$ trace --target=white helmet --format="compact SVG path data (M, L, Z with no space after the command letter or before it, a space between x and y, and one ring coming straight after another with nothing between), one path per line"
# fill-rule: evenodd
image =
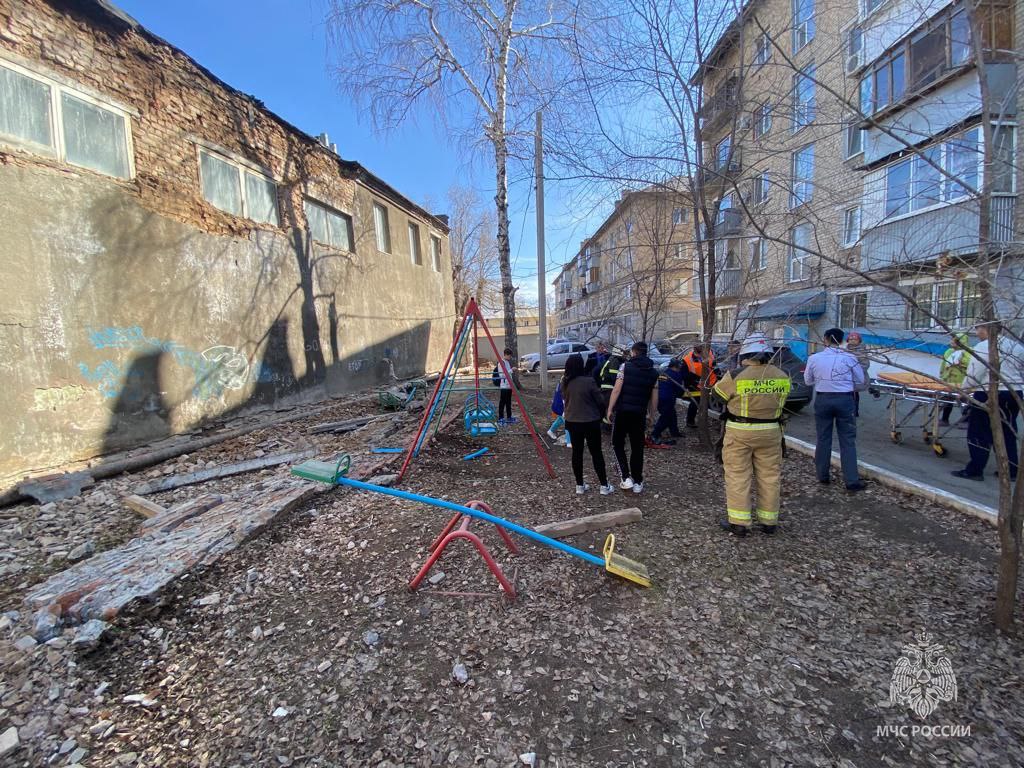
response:
M738 353L740 357L747 355L763 353L772 353L773 349L771 344L763 333L756 332L746 336Z

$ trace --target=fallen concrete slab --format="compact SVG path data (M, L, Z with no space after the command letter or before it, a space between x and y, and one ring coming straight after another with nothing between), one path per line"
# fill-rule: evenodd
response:
M60 473L43 476L24 481L17 486L17 493L30 497L43 504L80 495L83 489L94 484L94 478L87 472L82 471L70 473Z
M642 521L642 511L637 508L627 508L621 510L539 525L533 530L555 539L633 522Z

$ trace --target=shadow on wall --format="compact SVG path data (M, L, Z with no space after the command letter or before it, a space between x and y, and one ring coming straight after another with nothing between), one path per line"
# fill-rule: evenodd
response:
M430 339L431 325L430 321L423 321L407 331L393 335L378 343L363 347L341 358L327 369L327 392L333 396L368 388L391 381L391 364L397 377L405 378L422 374L425 369Z
M124 375L124 382L112 407L112 412L103 441L103 454L124 449L140 442L149 442L162 439L170 435L168 420L170 409L164 399L160 370L165 353L161 350L142 354L133 359Z

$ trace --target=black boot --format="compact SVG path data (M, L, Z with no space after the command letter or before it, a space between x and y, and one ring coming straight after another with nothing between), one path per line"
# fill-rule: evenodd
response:
M746 526L729 523L726 519L720 522L720 525L723 529L727 530L737 537L745 537L749 531Z
M762 524L761 527L762 532L767 535L774 535L776 531L777 527L776 525L766 525Z

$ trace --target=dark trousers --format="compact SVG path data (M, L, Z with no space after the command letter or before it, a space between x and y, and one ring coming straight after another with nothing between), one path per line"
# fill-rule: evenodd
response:
M699 407L699 398L693 397L689 399L687 411L686 422L687 426L695 426Z
M572 468L577 485L583 485L583 460L584 448L588 449L591 455L595 472L601 485L607 485L606 469L602 446L601 421L591 422L565 422L566 429L570 437L572 448Z
M672 437L680 437L676 407L675 406L675 398L665 404L659 400L658 410L659 416L652 430L652 439L657 440L662 433L667 429Z
M941 410L940 419L943 422L948 422L950 418L954 406L952 404L948 404L943 406Z
M968 475L983 476L993 442L993 437L988 413L983 407L973 406L968 409L967 439L970 459L964 470ZM1000 411L1003 434L1009 461L1011 478L1017 475L1018 468L1017 427L1017 418L1019 414L1019 407L1009 391L1000 390L998 394L998 406ZM972 400L982 403L987 403L988 392L977 391L972 394Z
M815 465L818 479L823 482L829 479L830 473L833 427L838 435L841 463L844 482L848 486L859 483L859 474L857 469L855 400L852 392L842 393L819 392L814 395L814 411L817 437L815 451Z
M617 412L615 416L612 435L613 448L623 479L630 478L637 483L641 483L643 479L643 470L646 417L644 413ZM630 443L630 454L627 461L625 446L627 436Z
M512 393L511 389L501 389L500 391L498 411L499 419L504 418L512 419Z

